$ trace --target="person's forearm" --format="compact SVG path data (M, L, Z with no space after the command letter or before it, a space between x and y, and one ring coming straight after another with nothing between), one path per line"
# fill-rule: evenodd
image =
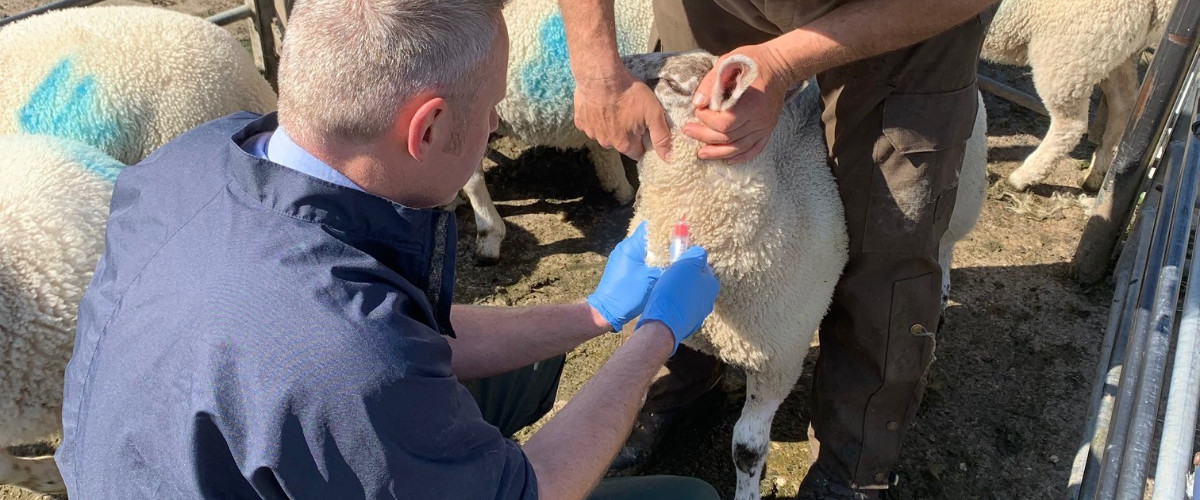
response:
M789 70L791 86L827 69L915 44L958 25L993 4L998 0L864 0L849 3L806 25L766 43Z
M651 379L672 351L673 337L669 329L660 322L648 322L636 331L580 390L565 407L539 430L524 444L523 449L535 471L540 498L571 500L584 498L606 471L611 461L626 438L641 405Z
M459 379L474 379L503 373L566 352L587 340L608 331L609 325L587 303L572 303L523 307L498 307L463 305L454 305L451 310L451 322L458 338L448 339L452 349L452 370Z
M617 47L614 8L614 0L560 0L559 4L566 34L569 56L569 65L575 78L603 79L616 77L627 71L621 63Z

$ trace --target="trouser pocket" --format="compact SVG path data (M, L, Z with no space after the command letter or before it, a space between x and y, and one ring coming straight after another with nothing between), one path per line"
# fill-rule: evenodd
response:
M938 240L948 224L965 149L965 143L971 134L977 105L976 88L972 85L955 91L933 94L892 94L883 101L882 132L873 150L873 160L878 168L872 169L862 248L864 252L897 252L925 254L936 251Z

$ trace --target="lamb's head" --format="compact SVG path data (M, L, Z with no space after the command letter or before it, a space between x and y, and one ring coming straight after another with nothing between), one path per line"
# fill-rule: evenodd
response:
M634 77L640 79L652 88L667 114L669 127L677 133L682 125L695 116L692 100L702 80L712 69L717 57L705 51L698 50L686 52L641 54L623 57L623 61ZM736 103L757 75L757 67L751 59L738 53L721 61L717 78L712 89L707 91L711 97L710 108L717 110L727 110Z

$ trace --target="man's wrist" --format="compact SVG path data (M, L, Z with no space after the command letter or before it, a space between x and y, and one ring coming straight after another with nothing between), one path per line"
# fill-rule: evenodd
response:
M596 335L611 332L614 328L595 307L585 301L581 303L581 306L585 308L590 322L593 327L591 331Z
M675 337L670 328L664 322L657 320L649 320L642 323L638 326L631 339L644 339L640 341L648 344L648 349L652 349L656 353L661 352L663 361L674 352L676 346Z
M805 36L799 29L763 43L763 47L770 56L775 70L770 77L777 80L770 84L781 86L785 89L790 89L811 77L815 73L803 63L804 58L799 55L797 47L802 46L796 39Z

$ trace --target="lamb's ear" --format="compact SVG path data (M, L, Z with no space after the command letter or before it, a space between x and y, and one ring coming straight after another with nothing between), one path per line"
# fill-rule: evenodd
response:
M724 111L732 108L757 76L757 68L753 60L743 54L734 54L722 60L717 69L717 78L711 96L710 109Z

